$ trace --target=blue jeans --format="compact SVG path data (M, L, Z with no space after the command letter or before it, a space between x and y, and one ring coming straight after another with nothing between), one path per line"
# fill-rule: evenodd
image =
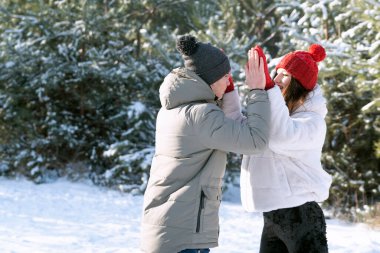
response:
M210 251L210 249L187 249L185 250L184 250L178 253L209 253Z

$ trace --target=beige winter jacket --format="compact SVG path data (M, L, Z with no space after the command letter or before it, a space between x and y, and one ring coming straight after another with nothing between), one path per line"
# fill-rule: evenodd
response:
M244 154L252 154L260 151L267 147L269 112L268 92L256 90L250 92L247 99L247 119L236 121L226 118L223 112L214 101L215 95L207 84L193 72L183 69L174 69L165 79L160 88L160 98L162 107L157 116L156 131L156 152L152 162L149 181L144 197L144 203L142 221L142 230L141 247L144 252L155 253L175 253L185 249L209 248L218 246L219 223L218 214L221 197L221 187L226 165L226 152L234 152Z

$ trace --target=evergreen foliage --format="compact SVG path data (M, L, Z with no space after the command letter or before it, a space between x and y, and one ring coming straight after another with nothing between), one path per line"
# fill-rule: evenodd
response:
M155 3L138 6L131 4L78 1L74 2L59 1L47 4L42 2L24 5L8 4L2 11L2 24L8 24L1 27L1 69L0 73L1 109L0 117L2 174L11 175L20 173L31 178L36 182L42 182L58 176L67 175L76 178L82 176L77 173L90 173L95 182L114 186L113 178L119 178L123 183L141 182L142 172L147 170L147 165L140 166L140 161L151 158L154 141L154 122L158 104L158 87L164 76L169 72L171 62L156 58L162 48L155 49L157 42L152 34L147 33L150 23L150 18L157 17L150 13Z
M165 76L173 69L182 65L182 60L175 48L176 35L190 33L223 49L230 58L235 85L244 96L244 67L247 49L257 44L263 47L272 69L282 55L294 50L306 50L311 43L320 43L327 49L327 59L320 64L320 83L328 100L329 112L327 119L328 131L323 153L323 165L334 178L330 199L325 203L335 206L335 211L353 216L356 211L379 201L380 113L380 4L373 0L293 1L273 0L269 1L229 0L183 1L149 0L139 1L121 0L73 1L69 0L53 1L3 0L0 9L0 105L0 175L14 176L25 175L39 184L65 175L74 179L89 177L97 184L120 188L125 191L144 192L149 174L150 163L154 152L155 117L160 107L158 89ZM240 168L241 155L230 154L226 182L233 181Z
M335 181L331 191L330 203L334 205L344 214L347 207L354 207L349 212L350 217L357 211L373 205L380 199L380 166L378 153L379 149L380 123L380 61L380 26L378 20L380 13L380 5L369 1L353 1L347 4L349 13L339 13L335 19L339 37L334 40L334 44L338 46L342 43L347 46L344 52L346 56L333 61L335 65L340 67L340 71L336 75L326 74L326 85L330 107L330 115L328 119L329 131L326 143L326 152L324 158L325 167L333 171Z

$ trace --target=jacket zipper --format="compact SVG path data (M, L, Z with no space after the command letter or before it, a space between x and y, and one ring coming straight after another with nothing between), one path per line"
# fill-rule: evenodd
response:
M203 209L204 209L204 199L205 195L203 191L201 191L200 203L198 213L197 220L196 233L199 233L200 231L201 214Z

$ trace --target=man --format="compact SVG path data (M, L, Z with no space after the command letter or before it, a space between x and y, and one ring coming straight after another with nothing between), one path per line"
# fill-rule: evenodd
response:
M149 181L144 197L144 204L142 222L142 237L141 246L144 252L155 253L200 252L209 252L209 248L218 246L219 231L218 212L221 199L221 187L226 165L226 152L233 152L245 154L253 154L266 148L268 136L269 106L267 93L264 89L265 81L263 62L256 53L249 58L246 68L246 83L251 90L247 98L247 119L236 121L226 118L216 101L221 99L230 83L230 65L227 56L220 50L212 45L199 42L192 36L186 35L177 39L177 47L185 62L185 67L173 70L165 79L160 88L160 99L162 107L158 113L156 127L156 152L152 162Z

